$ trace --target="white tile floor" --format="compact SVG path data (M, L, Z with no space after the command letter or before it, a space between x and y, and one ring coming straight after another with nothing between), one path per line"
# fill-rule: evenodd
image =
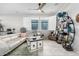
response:
M79 54L75 53L77 52L71 51L66 51L61 45L56 43L55 41L46 40L42 41L44 42L43 45L43 50L36 51L31 53L29 53L26 47L26 43L23 44L12 52L6 55L9 56L78 56Z
M73 51L74 52L70 51L66 51L61 45L56 43L55 41L45 40L44 42L44 46L43 55L47 55L48 56L49 55L50 56L54 55L52 56L61 56L59 55L63 56L67 56L71 55L76 56L74 55L79 55L79 54L78 54Z

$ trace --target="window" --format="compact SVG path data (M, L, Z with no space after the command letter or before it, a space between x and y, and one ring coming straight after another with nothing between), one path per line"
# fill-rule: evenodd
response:
M42 20L41 23L41 29L43 30L47 30L48 28L48 21L46 20Z
M32 20L31 22L32 26L31 24L32 28L32 30L41 30L39 29L44 30L48 30L48 21L46 20Z
M38 20L32 20L32 24L31 22L32 26L32 30L37 30L38 28Z

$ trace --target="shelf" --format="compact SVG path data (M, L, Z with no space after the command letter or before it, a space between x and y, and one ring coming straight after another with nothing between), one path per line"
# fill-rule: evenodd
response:
M68 16L68 12L66 16L64 16L63 12L60 12L61 15L62 13L62 16L61 17L57 16L60 14L58 12L56 19L56 24L57 22L56 27L57 32L58 30L58 34L56 35L61 35L63 36L63 40L61 37L60 39L64 41L65 46L66 44L64 37L65 36L69 36L65 39L67 40L72 43L69 43L70 45L73 43L75 35L75 28L73 20L69 17L71 16ZM64 33L68 33L65 35L63 35ZM72 38L69 37L72 36ZM59 39L59 37L57 38ZM62 29L62 30L61 31L61 29ZM67 44L68 44L68 43L67 43Z

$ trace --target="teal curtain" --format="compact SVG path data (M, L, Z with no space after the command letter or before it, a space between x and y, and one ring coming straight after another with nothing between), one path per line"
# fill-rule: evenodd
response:
M38 20L32 20L31 22L32 30L37 30L38 28Z
M46 20L42 20L41 23L41 29L44 30L48 30L48 21Z

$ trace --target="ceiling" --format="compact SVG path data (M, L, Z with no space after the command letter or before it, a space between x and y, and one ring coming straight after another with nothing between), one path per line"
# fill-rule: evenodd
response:
M67 3L46 3L46 5L41 9L44 10L45 13L43 13L37 10L30 10L33 9L37 9L38 7L38 3L0 3L0 15L16 15L20 16L18 15L25 16L40 16L38 15L43 16L51 16L55 15L58 11L63 10L67 8L69 4Z

